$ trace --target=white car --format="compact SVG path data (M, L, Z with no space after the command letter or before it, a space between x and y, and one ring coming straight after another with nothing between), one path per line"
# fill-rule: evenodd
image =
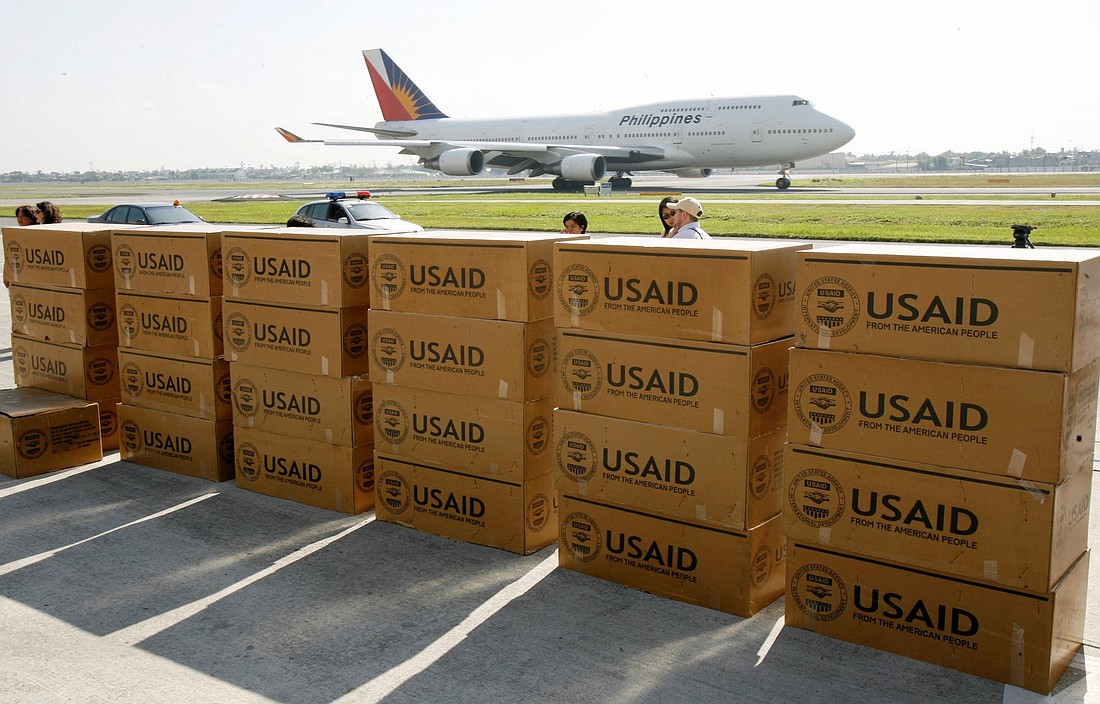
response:
M371 200L369 191L357 191L355 192L331 192L326 194L326 199L305 204L296 211L294 219L303 217L311 219L314 227L339 227L377 230L414 231L424 231L421 226L404 220L381 204Z

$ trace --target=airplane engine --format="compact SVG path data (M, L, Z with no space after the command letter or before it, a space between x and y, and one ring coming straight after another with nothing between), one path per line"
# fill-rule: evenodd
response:
M458 176L478 175L484 168L484 155L480 150L467 148L457 148L445 151L437 157L425 160L424 164L427 168L438 170L447 175Z
M689 169L675 169L670 172L681 178L704 178L709 177L712 173L713 169L709 168Z
M603 156L592 154L576 154L564 158L559 164L560 175L566 179L579 182L592 182L603 178L606 172L606 163Z

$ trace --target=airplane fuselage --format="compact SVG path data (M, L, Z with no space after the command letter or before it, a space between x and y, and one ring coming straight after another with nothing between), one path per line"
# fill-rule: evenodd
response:
M569 146L582 153L587 145L597 148L605 146L639 150L628 162L608 155L608 170L664 170L758 166L787 163L826 154L846 144L855 134L847 124L815 109L810 102L796 96L786 95L662 102L598 113L522 118L470 119L454 118L408 121L384 121L376 124L378 129L415 131L417 140L463 141L500 143L504 147L526 144L549 144Z

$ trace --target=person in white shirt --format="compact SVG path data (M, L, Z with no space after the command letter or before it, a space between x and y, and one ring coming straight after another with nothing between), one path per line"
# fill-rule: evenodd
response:
M710 235L704 231L700 225L699 220L703 214L702 206L697 199L689 197L681 199L677 202L668 204L668 208L673 211L674 216L671 222L672 226L669 237L684 239L711 239Z

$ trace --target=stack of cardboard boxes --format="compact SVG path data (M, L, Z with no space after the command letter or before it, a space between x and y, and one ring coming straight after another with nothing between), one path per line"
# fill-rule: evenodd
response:
M53 392L59 396L21 390L6 395L3 413L4 426L22 437L5 437L0 469L13 476L21 477L101 459L103 450L118 447L118 423L117 408L119 393L116 317L110 247L110 230L103 225L63 223L64 224L3 228L5 280L10 283L13 370L17 386Z
M787 624L1042 692L1050 692L1082 641L1088 562L1087 539L1100 343L1100 257L1095 252L908 245L848 245L802 253L798 265L799 326L791 359L789 445L786 466Z
M237 486L256 492L353 515L370 509L374 502L374 481L372 425L373 403L368 379L367 318L370 296L367 266L369 232L363 230L282 228L259 231L226 231L222 239L226 283L225 320L226 354L231 367Z
M432 533L527 555L556 538L553 479L549 448L552 418L553 244L569 235L506 233L452 232L375 238L371 242L371 277L374 287L370 317L371 376L376 402L377 517Z
M794 327L794 254L806 245L745 241L694 241L646 238L611 238L558 245L555 258L558 371L553 450L560 498L560 565L658 594L748 617L776 599L782 591L784 541L780 523L780 496L787 388L787 356Z
M120 409L121 458L137 463L216 482L233 477L233 439L230 409L228 365L223 356L221 240L220 228L210 224L116 230L111 237L117 303L119 338L118 360L123 403Z

